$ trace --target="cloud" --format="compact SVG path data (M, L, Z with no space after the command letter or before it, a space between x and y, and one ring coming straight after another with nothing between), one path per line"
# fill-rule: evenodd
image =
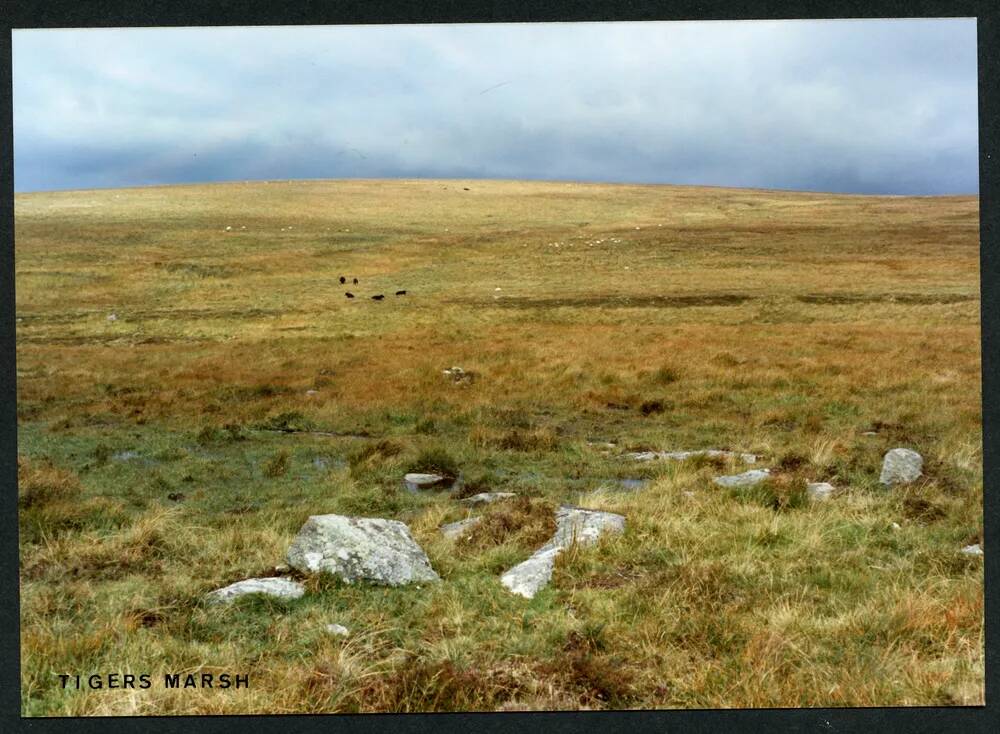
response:
M479 177L702 184L901 194L977 193L979 187L975 20L932 20L535 24L63 30L17 30L13 35L15 186L18 191L269 178L409 177Z

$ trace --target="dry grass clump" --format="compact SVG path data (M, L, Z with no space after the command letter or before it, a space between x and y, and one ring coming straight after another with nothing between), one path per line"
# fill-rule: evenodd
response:
M73 472L54 466L49 460L32 460L19 455L17 460L18 476L18 508L26 509L43 505L77 500L81 490L79 476Z
M513 498L489 505L483 513L481 522L459 541L459 547L471 549L483 549L505 544L510 544L520 549L532 551L547 541L555 533L556 527L554 516L555 506L549 501L523 496L518 496Z
M559 443L558 434L552 429L547 427L527 428L494 429L477 425L470 433L469 440L474 446L497 449L505 451L534 452L555 450Z
M287 473L290 463L290 455L287 450L283 449L276 453L262 465L262 470L263 475L270 478L275 478L283 476Z

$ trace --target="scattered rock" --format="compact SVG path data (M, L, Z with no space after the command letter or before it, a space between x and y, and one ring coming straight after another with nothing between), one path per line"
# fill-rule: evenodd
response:
M811 500L820 501L829 499L832 495L835 489L831 484L824 482L813 482L807 484L806 490Z
M330 624L327 624L325 628L328 633L338 636L345 636L345 637L349 635L349 630L342 625L334 623Z
M552 538L525 561L510 569L501 576L501 583L511 592L529 599L550 582L556 556L574 543L586 546L594 544L603 533L608 532L619 534L625 531L625 517L616 514L562 505L556 512L556 531Z
M318 394L318 390L312 389L308 389L305 394L308 396L314 396Z
M724 487L736 487L753 486L769 478L770 474L770 469L759 469L755 470L750 470L741 474L717 477L713 480L716 485Z
M226 226L224 230L228 232L232 230L232 227L230 226Z
M290 566L305 573L329 572L349 583L360 580L391 586L397 586L420 581L436 581L440 578L432 568L426 554L413 539L407 526L401 522L378 518L360 518L329 514L310 516L293 541L287 553L287 560Z
M700 456L705 456L711 458L738 458L745 463L755 463L758 457L754 454L711 449L682 451L667 452L663 451L655 451L633 452L626 454L626 457L636 461L648 461L662 459L681 461Z
M474 381L476 375L472 372L468 372L460 367L454 366L450 368L442 371L444 376L450 378L455 383L470 383Z
M902 529L900 524L896 522L892 522L890 526L893 530L898 530Z
M885 455L879 481L881 484L888 485L913 482L922 475L923 458L920 454L912 450L904 448L896 448L888 451Z
M469 531L480 524L482 520L480 517L473 517L444 525L439 528L441 533L447 538L453 540L459 539Z
M587 445L592 447L604 449L612 449L616 448L616 444L612 442L598 442L588 441Z
M404 477L404 483L409 491L415 491L429 488L443 484L447 481L446 477L441 475L426 473L407 473Z
M960 552L966 555L977 556L983 556L984 552L982 548L979 544L973 544L962 548Z
M633 478L609 478L602 481L596 490L615 491L636 491L643 488L648 485L651 480L647 479Z
M107 321L112 322L116 321L117 319L117 315L113 313L107 316Z
M475 506L484 505L511 498L516 496L516 493L504 492L489 492L485 493L479 493L460 500L464 504Z
M211 592L206 596L206 600L211 604L228 603L239 597L251 594L260 594L283 599L296 599L302 597L305 592L304 586L300 583L286 579L273 577L266 578L254 578L241 581Z

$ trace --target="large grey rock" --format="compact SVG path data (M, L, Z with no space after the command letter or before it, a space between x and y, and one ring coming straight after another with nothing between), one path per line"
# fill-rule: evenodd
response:
M457 540L466 534L481 523L482 518L478 517L473 517L444 525L439 528L441 533L448 539Z
M517 493L503 492L489 492L487 493L479 493L460 500L461 503L473 506L477 506L489 504L499 501L515 497Z
M305 592L304 586L300 583L287 579L275 577L247 579L213 591L206 595L207 602L214 604L231 602L239 597L251 594L260 594L283 599L296 599L302 597Z
M806 490L809 497L815 501L821 501L829 499L835 491L834 485L824 482L812 482L807 484Z
M290 546L287 555L288 564L305 573L329 572L349 583L361 580L383 585L396 586L417 582L439 580L438 574L433 570L425 553L413 539L407 526L401 522L378 518L360 518L329 514L309 517Z
M594 543L606 532L618 534L624 532L625 518L621 515L562 505L556 512L557 529L553 537L524 562L513 567L502 575L501 582L508 590L529 599L550 582L556 557L565 549L575 543L586 546Z
M881 484L888 485L913 482L922 475L923 458L920 454L912 450L904 448L896 448L888 451L885 455L879 480Z
M736 487L753 486L769 478L770 476L770 469L764 469L750 470L741 474L717 477L713 480L716 485L729 488Z
M695 457L704 456L711 458L737 458L746 463L755 463L758 457L754 454L712 449L705 449L701 450L681 451L656 451L634 452L625 455L629 458L638 461L649 461L661 459L665 460L682 461Z

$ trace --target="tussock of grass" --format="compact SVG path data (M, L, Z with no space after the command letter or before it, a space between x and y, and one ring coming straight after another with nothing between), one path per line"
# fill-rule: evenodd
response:
M556 529L554 514L555 508L552 503L519 495L511 500L491 504L481 515L482 521L466 536L459 540L459 548L482 549L504 544L509 544L523 551L531 552L552 537Z

